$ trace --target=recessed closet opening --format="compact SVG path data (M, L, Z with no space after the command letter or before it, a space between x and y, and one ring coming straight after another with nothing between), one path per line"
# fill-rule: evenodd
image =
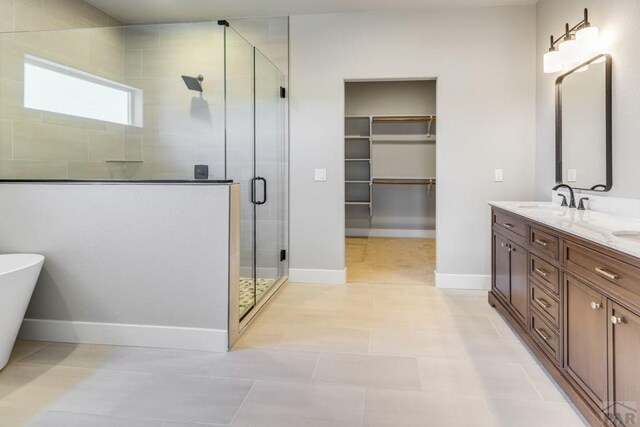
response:
M436 189L436 145L437 125L436 102L436 79L426 80L345 81L345 112L344 143L345 165L345 222L347 283L401 284L433 286L435 265Z

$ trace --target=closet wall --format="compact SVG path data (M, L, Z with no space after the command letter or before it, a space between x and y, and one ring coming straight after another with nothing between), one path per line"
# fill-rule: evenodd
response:
M418 81L346 82L345 87L345 188L346 236L428 237L435 236L435 213L436 185L424 185L419 179L430 178L435 182L435 147L436 121L401 122L377 121L386 116L395 117L436 116L436 80ZM404 178L417 180L411 185L382 183L381 178ZM430 137L424 138L428 132Z

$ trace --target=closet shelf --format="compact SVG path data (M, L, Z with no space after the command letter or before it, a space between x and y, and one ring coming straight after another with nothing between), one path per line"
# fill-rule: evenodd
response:
M436 120L436 116L386 116L384 117L373 117L372 120L374 122L428 122Z
M419 178L415 179L409 178L373 178L373 184L390 185L426 185L431 186L436 184L436 179L424 178Z
M367 180L348 180L344 182L347 184L370 184L371 182Z
M369 140L370 138L370 136L366 135L347 135L346 134L345 139L350 140Z
M368 159L345 159L346 162L370 162L370 159L366 158Z
M435 143L436 141L436 135L416 134L393 134L391 135L375 135L371 138L373 142L412 142Z
M370 206L371 204L371 202L359 202L347 201L346 200L345 205L355 205Z

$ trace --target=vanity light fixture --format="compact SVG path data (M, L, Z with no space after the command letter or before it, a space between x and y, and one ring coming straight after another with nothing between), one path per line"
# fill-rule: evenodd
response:
M550 47L548 52L543 55L544 73L555 73L564 70L572 69L575 64L582 62L599 53L600 48L599 31L597 27L591 25L588 15L588 9L584 8L584 19L571 28L568 23L565 26L565 32L556 39L552 34L550 37ZM585 68L577 71L586 71L587 65Z

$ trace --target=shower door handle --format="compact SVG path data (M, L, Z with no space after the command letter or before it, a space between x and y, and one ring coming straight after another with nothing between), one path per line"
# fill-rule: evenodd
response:
M263 200L258 202L259 201L253 202L257 205L262 205L266 203L267 201L267 181L265 178L261 177L256 177L254 183L254 193L253 195L255 200L255 181L262 181L264 185L264 187Z

